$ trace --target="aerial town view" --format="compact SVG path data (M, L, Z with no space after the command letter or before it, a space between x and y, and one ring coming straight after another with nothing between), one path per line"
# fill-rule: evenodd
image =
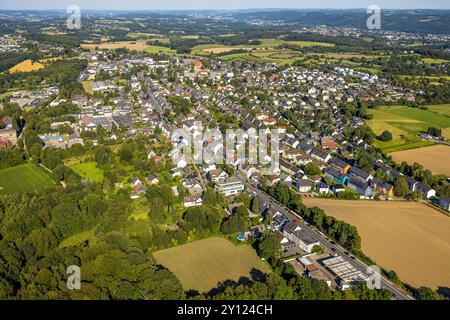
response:
M20 1L0 1L0 300L140 300L213 301L341 300L383 300L393 304L400 300L450 300L450 2L442 1L379 1L373 4L355 1L313 3L306 1L165 1Z

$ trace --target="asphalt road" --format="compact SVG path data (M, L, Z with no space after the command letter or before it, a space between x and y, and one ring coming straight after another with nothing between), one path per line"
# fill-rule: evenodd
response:
M421 137L423 139L439 144L450 146L450 143L448 142L437 139L430 137L426 137L418 136Z
M342 257L358 270L365 274L368 266L357 258L353 256L340 246L331 242L333 240L324 235L320 234L318 230L311 226L304 223L302 218L294 212L290 210L268 194L259 189L253 184L243 177L239 176L240 179L246 184L249 191L254 193L261 197L265 202L270 204L274 209L287 216L291 220L301 220L300 224L303 232L313 239L320 242L330 252L332 252L332 247L338 255ZM392 292L396 300L414 300L411 296L402 289L382 276L381 283L381 287Z

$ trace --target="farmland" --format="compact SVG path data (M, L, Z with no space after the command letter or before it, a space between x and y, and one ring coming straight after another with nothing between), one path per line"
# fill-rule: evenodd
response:
M259 41L261 44L245 45L227 46L216 44L209 44L199 45L192 48L192 54L202 56L213 54L223 54L235 50L244 50L248 52L235 53L231 53L228 55L223 55L219 56L219 59L227 61L251 61L264 63L268 62L284 64L289 64L294 62L299 55L299 53L288 49L278 48L283 45L290 45L298 47L311 47L315 46L330 47L335 45L331 43L306 41L288 41L281 39L261 39L254 39L251 41Z
M125 48L130 50L145 51L151 52L166 51L170 51L170 49L165 47L155 46L150 46L146 44L146 41L122 41L118 42L106 42L99 44L82 44L81 47L86 48L93 50L98 47L98 49L107 49L114 50L120 48Z
M322 208L331 216L349 223L357 228L362 240L362 246L363 252L373 259L382 267L387 270L394 270L399 276L401 280L416 287L427 286L434 288L443 287L450 287L450 279L448 272L450 265L450 218L443 214L421 203L408 202L326 200L306 198L302 201L308 206L316 206Z
M369 113L373 115L373 119L368 121L369 125L378 136L385 130L392 132L393 140L388 142L377 141L376 144L383 149L386 153L418 147L423 147L432 143L420 141L418 135L422 132L426 132L429 127L435 127L443 129L450 128L450 118L431 111L414 108L410 108L402 106L389 106L385 107L378 107L374 109L370 109Z
M151 46L147 46L144 50L149 53L158 53L175 54L176 51L167 47L162 46L158 46L152 45Z
M0 194L9 193L25 192L32 191L37 189L41 189L47 186L51 186L55 183L53 181L44 170L31 163L25 164L0 170Z
M10 74L11 73L22 72L29 72L36 71L40 70L44 68L44 65L38 62L34 62L30 59L28 59L23 61L9 69Z
M450 117L450 104L441 104L439 105L430 105L426 106L428 109L432 111L440 114L445 115Z
M433 146L409 150L395 152L391 154L392 158L398 163L405 161L410 164L416 162L424 166L424 168L431 170L435 174L442 174L450 176L450 147L443 145L436 145Z
M139 40L134 41L130 41L108 42L104 42L100 44L82 44L81 47L90 49L91 50L95 50L96 48L100 49L106 49L113 50L121 48L125 48L130 50L145 51L149 53L166 53L175 54L175 50L173 50L167 47L154 45L147 45L147 41ZM169 41L166 39L159 39L152 39L157 40L163 43L167 43Z
M183 289L188 290L192 289L202 292L206 292L213 288L217 287L218 283L227 280L233 280L237 281L240 277L250 277L250 272L254 268L264 272L269 272L269 268L259 259L253 249L247 245L236 246L230 242L222 238L209 238L153 253L157 262L163 265L173 272L182 283Z
M236 47L218 46L212 46L206 45L202 47L201 46L197 46L201 48L199 49L198 47L197 50L201 50L208 53L213 53L213 54L229 52L237 49ZM239 47L240 50L246 50L248 51L252 49L253 48L247 47Z
M336 45L332 43L321 42L307 41L290 41L279 39L254 39L262 42L261 43L260 45L253 46L256 47L264 48L271 47L275 47L286 44L302 47L322 46L323 47L333 47Z

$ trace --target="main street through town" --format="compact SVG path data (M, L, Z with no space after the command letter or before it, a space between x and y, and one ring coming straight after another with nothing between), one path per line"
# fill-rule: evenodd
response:
M239 174L239 179L246 184L248 191L257 195L276 210L283 214L291 220L302 220L301 227L303 232L309 237L318 241L330 252L334 251L358 270L367 275L367 270L368 266L345 250L333 242L327 236L323 235L315 228L305 223L301 217L291 210L290 210L275 199L260 189L251 181ZM392 292L396 300L412 300L412 297L397 285L382 277L381 282L381 287Z

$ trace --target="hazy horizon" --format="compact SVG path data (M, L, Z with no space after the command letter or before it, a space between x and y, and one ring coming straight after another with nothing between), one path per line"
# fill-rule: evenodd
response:
M81 9L90 10L106 10L129 11L143 10L147 11L156 10L161 11L168 10L221 10L270 9L357 9L366 8L370 5L377 5L382 8L389 9L450 9L450 1L446 0L432 0L428 1L420 0L402 0L393 2L386 0L371 1L351 0L336 1L328 0L321 1L319 5L314 2L303 0L229 0L225 1L211 0L190 0L192 1L167 0L163 2L139 0L129 0L125 2L116 0L99 0L95 1L87 0L62 0L58 1L46 0L0 0L0 10L62 10L66 8L70 5L78 5ZM339 2L339 7L335 4Z

